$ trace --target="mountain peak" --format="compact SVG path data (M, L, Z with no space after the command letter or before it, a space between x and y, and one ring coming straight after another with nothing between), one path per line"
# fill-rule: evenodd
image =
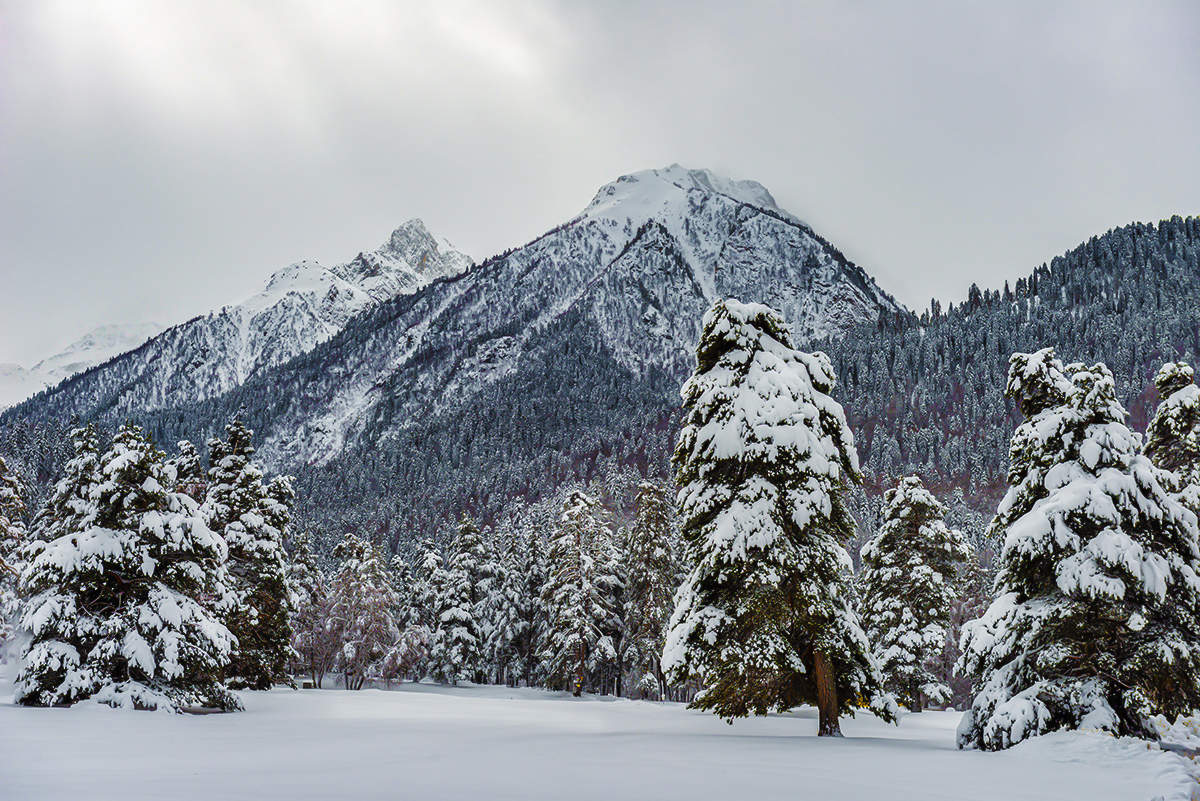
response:
M429 230L421 218L411 218L395 228L385 243L378 248L375 252L383 256L400 259L415 267L423 261L428 261L431 255L436 258L448 258L456 262L465 261L464 269L473 261L460 252L446 238L434 236Z
M710 195L723 195L736 202L769 210L795 222L800 221L779 207L770 192L758 181L731 179L705 168L695 169L684 167L676 163L659 169L648 169L624 175L600 188L582 216L632 219L656 217L665 209L685 203L692 192L700 192Z

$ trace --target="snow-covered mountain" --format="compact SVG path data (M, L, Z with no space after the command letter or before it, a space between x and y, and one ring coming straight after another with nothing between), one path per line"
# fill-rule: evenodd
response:
M88 332L59 352L40 361L29 368L14 364L0 364L0 408L15 404L39 391L136 347L163 330L161 325L154 323L105 324Z
M395 230L384 244L345 263L326 268L315 261L302 261L283 268L271 276L262 290L243 301L178 325L147 341L145 335L121 347L115 345L90 364L108 363L54 390L51 397L66 399L83 417L100 411L122 415L190 403L227 392L261 370L279 364L308 351L341 330L352 317L378 302L415 290L436 279L461 273L471 265L471 259L428 231L420 219L410 220ZM45 383L51 384L79 370L73 370Z
M75 414L111 425L134 415L166 443L181 437L202 441L242 408L269 469L296 471L305 503L317 503L315 493L337 493L321 512L345 503L389 504L388 525L423 527L470 504L500 507L511 494L541 495L616 443L642 440L650 427L661 440L678 406L678 386L692 366L702 313L717 296L769 303L786 316L802 344L836 338L862 323L909 314L862 270L797 218L780 208L764 186L674 165L621 177L600 189L581 212L535 240L464 270L465 259L448 264L412 252L407 234L328 272L310 264L295 265L279 277L281 287L307 286L305 293L268 287L259 298L166 332L146 346L10 412L11 417L63 420ZM377 303L346 322L375 286L393 293L388 258L425 266L421 276L440 276L417 290ZM368 481L358 469L368 463L377 471ZM297 345L326 339L306 353Z
M853 326L904 310L864 272L794 216L780 209L763 185L676 166L626 175L601 188L582 213L527 245L490 260L455 279L436 283L408 298L388 304L361 322L372 330L340 339L318 355L328 379L309 374L311 363L271 373L277 399L300 405L305 413L278 427L264 445L263 454L281 463L328 461L386 415L393 421L384 437L437 413L450 413L516 375L528 380L534 365L586 325L591 346L636 375L665 374L670 393L691 365L702 313L718 295L765 302L781 310L804 342L837 335Z

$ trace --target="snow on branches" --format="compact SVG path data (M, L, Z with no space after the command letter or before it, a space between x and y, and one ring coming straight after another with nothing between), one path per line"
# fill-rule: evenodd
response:
M1122 734L1148 734L1151 714L1175 715L1200 706L1200 558L1196 517L1170 493L1171 476L1142 455L1140 437L1126 426L1126 412L1116 399L1112 375L1104 365L1061 364L1050 348L1032 354L1013 354L1007 389L1027 417L1011 439L1009 489L989 530L1002 540L995 600L983 616L964 627L960 670L980 676L979 691L959 730L959 744L998 750L1052 729L1090 727Z
M705 688L693 704L730 718L816 701L821 710L821 734L836 734L838 712L852 713L859 699L869 699L882 715L892 717L890 701L879 695L881 678L852 605L849 581L853 566L844 546L854 529L843 498L848 485L859 480L858 458L842 407L830 397L836 380L828 357L796 350L781 316L766 306L721 299L705 314L695 373L682 387L685 416L674 458L680 490L678 500L690 573L677 593L662 665L674 682L697 678Z
M955 579L958 565L970 557L970 549L962 533L945 525L946 509L924 486L917 476L908 476L884 494L883 522L877 536L860 549L863 562L861 614L885 678L885 687L903 701L911 711L920 711L924 698L945 704L952 692L930 669L944 647L951 609L957 597Z

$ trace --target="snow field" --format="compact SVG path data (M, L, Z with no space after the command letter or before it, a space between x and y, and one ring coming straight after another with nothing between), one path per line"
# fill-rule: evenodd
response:
M0 702L0 797L6 801L139 801L351 799L574 799L735 800L1050 801L1184 801L1195 787L1180 757L1152 750L1146 743L1094 734L1060 733L1037 738L1000 753L955 750L956 712L927 712L905 718L897 728L866 714L843 721L844 739L817 739L815 709L738 721L732 725L679 705L571 696L537 690L404 684L396 690L244 692L245 713L193 716L115 711L98 705L66 709L27 709Z

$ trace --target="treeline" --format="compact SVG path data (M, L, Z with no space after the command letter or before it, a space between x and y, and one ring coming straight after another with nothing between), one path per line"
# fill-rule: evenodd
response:
M636 487L633 521L620 527L604 504L605 488L571 489L560 499L532 508L495 530L484 532L468 517L457 524L444 551L431 540L423 541L410 558L399 554L389 560L380 547L354 534L346 535L334 550L335 563L325 570L302 540L294 556L291 583L299 600L295 625L296 665L319 687L328 673L338 672L345 687L359 688L368 680L387 681L428 678L445 683L494 683L656 698L674 697L681 691L667 687L659 664L663 634L681 568L669 487L645 480Z
M406 679L522 685L650 698L680 698L729 718L815 704L821 735L837 735L839 716L867 706L883 718L962 698L970 707L959 730L960 745L998 750L1049 730L1086 727L1150 737L1158 720L1200 708L1200 392L1188 364L1170 360L1154 376L1159 402L1144 437L1133 429L1106 364L1063 363L1051 348L1010 354L1004 393L1022 418L1009 442L1006 491L989 526L961 510L961 492L947 508L917 476L902 477L876 508L857 490L865 481L847 413L833 397L837 376L829 356L797 350L784 321L768 306L717 301L705 316L693 374L683 385L683 422L672 459L675 482L648 479L613 461L598 479L513 510L487 527L464 515L448 535L393 554L368 532L348 531L324 559L293 521L291 479L266 479L254 461L250 430L237 417L209 444L207 467L188 441L169 460L137 426L125 425L101 451L94 426L74 429L66 470L29 525L19 480L0 462L0 544L5 610L27 634L15 687L18 703L55 706L85 699L141 708L238 707L232 688L265 689L303 671L319 686L333 672L347 688Z

